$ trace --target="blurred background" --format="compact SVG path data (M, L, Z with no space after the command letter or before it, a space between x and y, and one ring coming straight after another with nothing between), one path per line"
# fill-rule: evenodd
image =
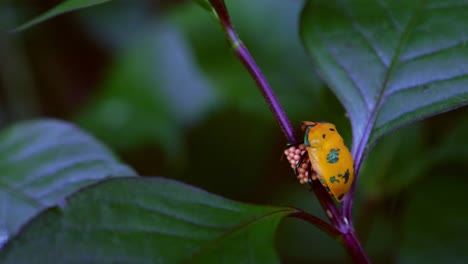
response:
M211 16L191 1L161 0L118 0L58 17L17 34L10 34L6 31L49 9L61 1L0 0L0 128L21 120L43 117L64 119L77 124L113 149L118 156L142 175L174 178L229 198L249 203L296 206L323 217L309 187L298 185L282 154L286 141L256 86L229 48L219 27ZM464 195L468 186L468 112L466 107L403 128L389 135L379 142L366 161L359 181L358 199L355 203L355 224L362 241L375 263L467 263L468 211ZM226 0L235 27L270 82L291 121L296 124L303 120L329 121L335 123L349 145L351 139L350 126L344 110L335 97L320 80L299 39L298 22L303 0ZM341 263L347 259L345 252L337 243L312 226L297 219L285 219L278 233L277 246L283 263Z

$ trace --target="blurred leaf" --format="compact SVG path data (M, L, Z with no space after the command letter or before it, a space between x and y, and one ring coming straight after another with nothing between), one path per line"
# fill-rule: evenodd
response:
M446 126L442 128L448 130L448 132L443 139L431 154L431 160L428 162L435 163L441 163L446 162L451 163L456 162L465 163L468 159L468 148L465 146L468 146L468 127L467 116L462 114L462 118L458 119L456 123L451 126ZM465 113L468 113L466 110Z
M404 222L403 239L398 263L465 263L468 259L468 253L466 246L468 227L466 224L468 220L468 210L466 210L466 187L468 183L466 176L468 172L465 165L464 171L457 168L450 170L446 170L432 171L431 177L424 178L416 187L412 189L411 196L413 198L407 200L407 207Z
M466 147L468 144L468 123L464 121L467 119L463 116L450 124L437 124L437 126L444 125L439 129L446 132L434 131L425 131L423 124L414 124L399 130L393 133L378 143L372 151L362 169L362 176L360 180L363 188L371 197L396 194L409 187L414 184L423 177L430 175L432 170L438 166L446 164L456 164L462 163L468 159L468 151ZM437 141L427 139L428 134L433 134L437 137ZM437 122L429 120L426 124Z
M353 127L353 153L360 156L366 147L374 143L383 135L403 125L467 104L468 100L468 34L465 27L468 23L468 7L456 0L440 2L435 0L429 1L365 1L361 0L347 1L328 1L314 0L308 2L304 8L301 21L301 32L305 46L319 67L320 72L347 110Z
M403 188L407 188L410 184L415 184L414 188L417 188L417 180L421 180L431 174L433 170L439 166L447 165L452 166L456 164L464 164L468 158L468 152L466 147L468 144L468 139L466 136L468 132L468 122L463 122L466 118L462 118L460 123L455 124L456 126L451 128L449 132L438 144L423 152L419 152L417 155L409 156L406 160L411 162L407 162L406 166L402 166L399 173L389 178L387 188L392 191L395 192L401 191ZM406 151L410 153L414 153L414 148ZM415 144L409 142L405 145L410 146ZM400 162L395 164L404 164L400 158ZM409 154L403 152L401 154Z
M75 127L61 121L49 120L41 120L21 123L3 130L0 134L0 203L0 246L11 236L16 233L21 226L41 211L48 207L53 206L61 202L64 197L84 187L109 177L134 175L135 173L132 169L118 162L108 149L86 134Z
M161 18L159 5L151 1L113 1L112 4L101 5L94 8L89 9L85 12L80 12L73 16L81 25L82 28L88 32L92 41L97 43L98 47L102 47L115 55L116 52L120 52L136 41L136 39L140 39L143 32L148 33L148 25L152 24L155 18ZM121 55L117 53L117 56Z
M371 205L372 208L367 208L373 212L362 216L368 218L369 221L362 223L366 225L364 230L366 233L361 232L360 237L361 241L365 246L367 252L374 263L397 263L394 259L398 256L399 250L398 246L401 242L401 232L397 232L401 229L401 220L403 213L399 210L397 201L394 198L392 205L381 203L375 206Z
M183 144L181 127L189 126L200 118L216 101L216 96L211 90L210 84L206 81L193 64L192 57L179 32L169 25L157 22L149 25L147 29L140 32L134 41L121 50L102 85L101 92L95 97L78 117L78 122L101 139L112 146L121 149L128 149L146 145L162 145L169 155L176 156Z
M111 0L66 0L61 3L48 11L14 29L14 31L20 31L28 28L49 19L64 13L93 6L104 3Z
M421 124L415 124L394 132L378 143L372 151L362 168L360 180L360 185L369 196L374 198L398 192L416 180L425 170L426 162L425 164L426 154L422 134L423 128Z
M159 178L127 178L110 180L87 189L69 198L64 206L49 209L33 221L14 239L6 245L0 257L0 263L67 263L71 262L114 263L178 263L182 262L199 263L278 263L279 259L275 253L274 240L277 227L282 218L296 211L292 208L247 205L225 199L176 181ZM50 242L44 244L44 238Z

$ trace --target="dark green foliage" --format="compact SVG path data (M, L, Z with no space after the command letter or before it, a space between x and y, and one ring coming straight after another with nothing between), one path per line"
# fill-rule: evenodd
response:
M238 0L226 2L236 29L269 80L293 123L303 120L334 122L347 142L352 142L354 153L364 153L354 210L356 230L375 263L414 263L467 262L464 245L467 218L463 197L467 174L467 111L463 108L404 128L400 127L467 104L468 16L467 1L369 1L326 1ZM108 145L141 174L172 177L237 200L266 204L291 205L320 215L320 208L308 188L293 182L291 170L281 156L285 142L254 83L230 50L206 0L196 0L205 10L190 1L94 1L69 0L17 28L17 34L0 33L0 125L16 122L26 117L50 116L72 120ZM348 258L338 243L307 223L288 219L276 238L279 221L297 210L284 206L257 206L231 201L172 180L137 178L105 179L137 174L130 167L118 161L106 147L74 126L62 121L43 120L16 124L0 131L0 246L0 263L64 263L68 262L127 263L145 263L181 261L205 263L234 262L341 263ZM0 1L0 28L9 29L51 7L40 2L21 1ZM105 2L109 3L54 19L30 28L40 22L64 13ZM330 153L330 162L340 156ZM325 82L318 81L317 70ZM281 257L276 253L275 240Z

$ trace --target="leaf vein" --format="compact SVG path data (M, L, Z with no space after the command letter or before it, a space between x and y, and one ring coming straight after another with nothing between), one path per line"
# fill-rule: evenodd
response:
M468 77L468 71L467 73L459 74L445 78L435 79L422 83L401 88L390 90L385 95L386 97L397 94L397 93L405 91L419 87L424 86L430 85L436 83L440 83L449 81L462 80L466 78L464 77Z
M401 34L402 32L402 27L398 22L393 15L393 14L385 2L381 0L378 0L377 2L378 4L387 15L391 23L397 31L397 32Z
M328 47L332 46L328 42L323 33L319 29L318 31L325 43L325 48L328 52L336 65L345 73L352 84L359 93L360 96L362 100L365 104L368 110L370 110L370 104L367 100L365 96L365 90L357 84L356 80L353 78L349 70L347 70L345 66L338 60L338 56Z
M1 180L0 181L0 186L4 191L9 193L13 195L14 196L18 197L27 202L33 206L38 207L44 207L47 205L40 203L42 202L38 201L32 197L29 196L25 193L20 190L17 189L9 184L6 183Z
M141 233L146 234L161 235L178 238L186 240L201 241L205 241L205 239L199 239L191 237L186 234L180 234L172 232L168 232L169 228L164 230L153 228L136 228L132 226L132 228L127 227L123 228L114 226L110 227L109 225L95 227L97 226L89 227L91 226L83 227L84 226L77 227L73 225L65 225L64 227L65 231L73 231L81 233L86 232L92 233L95 232L104 232L113 234L118 233L122 234L127 233ZM157 227L155 224L153 227Z
M377 99L371 111L369 118L366 123L363 135L358 142L359 142L356 148L353 147L352 153L355 158L356 165L356 169L358 172L362 161L363 154L375 122L379 108L383 103L385 99L385 91L388 86L389 81L392 74L396 68L397 63L400 57L404 46L407 42L414 27L417 20L418 15L424 3L424 0L420 0L418 5L411 16L402 33L395 52L392 57L390 66L385 74Z
M438 53L445 52L458 47L468 45L468 36L460 40L453 43L451 43L442 47L436 48L436 49L420 53L416 53L412 55L408 55L403 58L400 62L402 63L421 59L426 58L433 56L438 55Z
M21 184L22 189L32 185L39 184L42 182L45 182L49 180L66 180L67 176L65 173L73 173L80 172L86 165L86 169L98 167L110 167L119 165L113 159L107 156L97 153L96 155L90 156L79 156L73 159L69 158L63 163L59 163L59 160L54 161L56 165L54 168L50 168L47 166L43 168L36 170L36 172L24 180ZM97 174L97 171L94 173Z
M352 15L347 4L345 2L341 1L348 19L354 31L358 33L358 35L362 38L369 48L369 49L373 55L374 53L375 57L377 57L379 62L386 68L388 68L388 62L385 61L385 58L382 57L381 52L379 52L379 50L374 44L369 37L364 31L359 23L355 22L358 21Z
M439 98L435 101L431 101L430 103L423 105L420 106L415 109L407 110L409 111L400 112L396 118L393 118L381 124L377 127L374 129L378 130L387 125L395 122L399 119L403 118L407 115L411 114L411 113L427 107L427 106L431 106L437 104L443 103L449 100L456 99L460 98L459 103L455 103L452 107L444 110L448 111L452 109L462 107L468 105L468 101L466 99L468 96L468 92L462 92L461 94L453 95L455 94L450 94L450 95L443 98ZM418 117L420 118L415 119L415 121L421 120L425 117L423 116Z
M111 204L121 205L126 206L135 206L143 210L161 215L169 218L174 219L199 227L203 227L213 229L219 229L223 230L228 228L228 226L216 226L208 224L204 222L194 221L196 219L191 219L184 215L177 213L177 210L171 211L166 210L162 210L163 207L154 208L143 204L138 202L133 201L131 204L117 200L111 199L105 199L99 198L99 202L105 202Z

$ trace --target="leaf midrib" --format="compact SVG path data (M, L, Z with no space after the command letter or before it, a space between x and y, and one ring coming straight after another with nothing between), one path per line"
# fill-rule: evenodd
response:
M398 43L397 49L392 57L390 65L385 74L384 79L380 88L377 99L375 102L365 126L364 132L359 142L357 148L353 152L353 156L355 157L356 169L358 172L360 167L363 156L372 130L373 130L376 118L379 111L386 98L385 92L388 87L388 84L392 75L395 70L401 56L402 51L409 38L412 31L423 6L424 6L425 0L420 0L416 7L406 25Z

